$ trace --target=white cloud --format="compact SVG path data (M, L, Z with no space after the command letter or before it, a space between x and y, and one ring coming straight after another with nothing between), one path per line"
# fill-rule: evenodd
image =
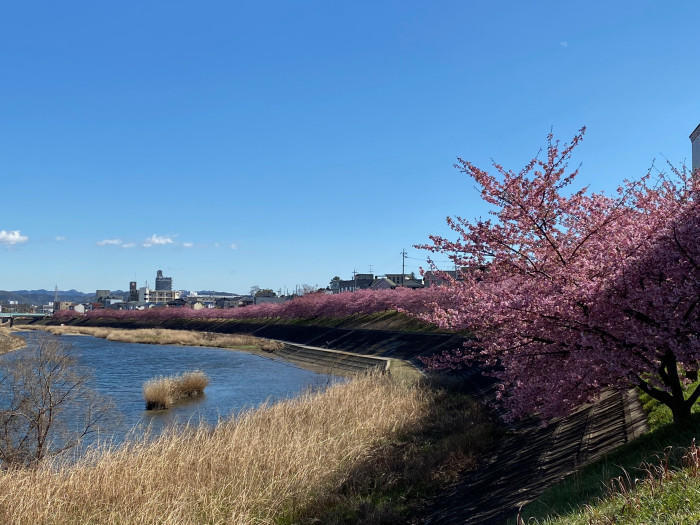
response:
M125 243L120 246L123 248L133 248L137 245L135 243L131 242L127 243Z
M147 248L158 245L165 245L174 244L172 237L166 236L161 236L154 234L151 237L146 239L142 245L142 246Z
M183 247L187 248L191 248L195 245L191 242L183 242L182 245Z
M28 241L28 237L21 234L19 230L14 230L10 231L0 230L0 244L13 245L23 243Z
M237 250L238 248L238 247L236 243L232 243L230 246L231 249L233 250Z
M105 240L98 241L97 244L99 246L119 246L123 244L123 241L120 239L103 239Z
M68 239L64 236L56 236L55 239L57 242L61 242L66 240Z
M567 48L569 44L568 45L568 41L560 41L559 45L562 47Z

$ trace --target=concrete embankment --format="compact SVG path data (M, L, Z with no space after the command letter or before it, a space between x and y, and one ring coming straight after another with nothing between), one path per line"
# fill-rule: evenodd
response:
M285 343L282 348L274 351L274 355L305 368L335 375L351 375L373 370L387 373L390 369L390 360L382 357L368 356L353 353L294 344Z
M515 518L521 506L534 500L549 487L617 448L635 439L648 430L645 414L634 391L606 391L596 403L584 405L567 417L557 418L544 427L533 421L523 423L501 440L490 458L478 469L443 494L433 507L428 509L422 522L432 524L500 524Z

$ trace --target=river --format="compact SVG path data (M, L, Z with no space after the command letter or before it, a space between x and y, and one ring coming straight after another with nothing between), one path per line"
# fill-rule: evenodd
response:
M150 425L152 435L157 435L168 425L202 421L211 424L247 408L256 407L263 403L293 397L309 389L321 389L343 378L308 371L285 362L249 353L218 348L139 344L115 342L89 336L65 335L57 338L69 346L71 355L92 374L91 381L93 389L112 400L120 413L120 422L100 435L100 440L111 440L115 443L121 442L130 431L141 432ZM195 369L205 371L210 381L203 397L177 404L168 410L146 411L142 391L142 384L151 378L176 374ZM47 337L43 332L19 332L27 340L28 348L12 353L14 358L21 358L22 353L30 350L36 343L37 337Z

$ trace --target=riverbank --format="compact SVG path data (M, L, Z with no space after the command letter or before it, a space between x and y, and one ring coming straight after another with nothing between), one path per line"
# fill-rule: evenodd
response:
M133 330L142 329L163 329L221 334L245 335L312 347L401 360L410 363L415 367L422 367L421 357L427 357L443 351L449 351L460 347L469 340L466 334L431 331L407 331L400 328L414 321L397 312L384 312L380 314L350 316L343 319L324 319L320 318L289 320L265 319L174 318L160 319L145 318L133 319L119 319L107 317L84 316L61 319L51 318L30 322L27 326L47 326L92 327Z
M18 325L16 329L27 330L39 330L46 331L55 335L87 335L114 341L131 343L148 344L213 347L248 351L271 352L281 348L282 344L271 340L247 335L227 334L219 334L208 332L151 328L125 329L106 327L85 326L29 324L27 325Z
M483 451L494 439L494 426L478 405L464 395L428 385L394 381L390 376L374 374L245 413L211 428L204 426L166 434L149 443L145 440L132 441L117 449L92 451L75 465L44 462L36 470L0 472L0 520L4 523L161 523L165 521L181 523L405 523L418 513L426 498L433 497L463 473L476 467Z
M302 368L319 373L334 375L352 376L374 369L386 372L391 368L393 374L400 379L415 381L421 377L421 373L411 364L398 359L391 359L294 344L247 335L235 334L223 334L190 330L180 330L153 328L119 328L73 325L53 325L37 324L21 325L19 329L46 331L55 335L87 335L120 342L148 344L213 347L248 352L268 358L282 359Z
M21 337L12 334L10 330L6 328L0 328L0 355L16 350L26 347L26 341Z

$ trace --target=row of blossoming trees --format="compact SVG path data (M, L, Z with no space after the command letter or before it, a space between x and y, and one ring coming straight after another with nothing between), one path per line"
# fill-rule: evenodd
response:
M439 288L430 288L414 290L402 288L391 290L361 290L356 292L331 295L320 293L308 294L283 303L265 304L229 309L208 309L196 310L189 308L157 308L149 310L95 310L87 313L84 317L93 318L128 320L147 320L151 321L190 318L216 318L249 319L276 318L284 319L341 318L358 314L366 314L401 309L412 315L426 314L432 309L432 305L440 302L440 296L445 293ZM56 316L66 318L75 317L81 315L71 311L57 312Z
M582 402L591 400L601 389L638 387L671 408L676 423L686 421L700 393L700 387L685 393L683 387L696 378L700 353L700 231L699 174L671 169L671 173L624 183L614 197L569 189L578 172L567 172L567 161L583 135L584 129L564 148L549 136L545 159L535 158L517 173L495 164L493 175L460 158L458 168L477 182L483 199L492 206L492 219L471 221L460 217L447 219L450 226L457 234L457 241L435 236L423 248L451 256L457 265L469 267L463 281L451 283L448 299L432 305L432 311L419 316L440 326L455 329L469 328L479 340L478 351L463 349L433 358L431 364L436 368L465 366L476 360L491 366L501 383L501 398L513 418L537 411L546 416L561 415Z
M475 335L478 343L427 360L433 368L453 368L480 363L500 380L500 398L512 418L538 412L546 417L559 415L592 398L604 388L638 387L671 408L676 422L687 420L700 392L700 387L687 394L683 386L697 377L699 357L700 244L699 175L671 169L671 173L623 183L614 197L571 188L578 171L567 172L567 162L583 135L583 129L563 148L549 135L545 158L534 158L518 173L494 164L494 175L460 158L458 167L479 185L483 199L492 206L493 219L472 221L461 217L448 218L448 224L457 234L456 241L434 235L422 248L449 256L463 271L461 280L451 280L446 286L417 290L362 291L335 295L313 294L282 304L269 304L229 310L158 309L142 312L120 311L96 311L87 315L131 319L207 318L293 318L338 317L397 309L445 329L466 330Z

